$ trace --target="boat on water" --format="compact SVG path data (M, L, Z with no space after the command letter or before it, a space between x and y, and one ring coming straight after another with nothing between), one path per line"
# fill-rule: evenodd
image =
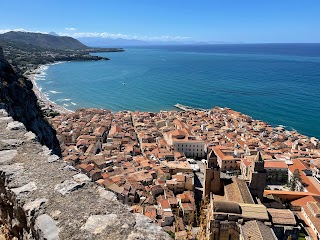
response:
M206 111L206 109L196 108L192 108L194 107L183 105L178 103L173 106L181 110L186 111L196 111L194 110Z

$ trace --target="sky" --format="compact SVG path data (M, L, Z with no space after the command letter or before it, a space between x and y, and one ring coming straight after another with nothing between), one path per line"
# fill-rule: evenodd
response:
M133 39L148 41L186 41L242 43L259 43L320 42L320 0L191 0L73 0L56 0L52 1L46 0L12 0L1 2L0 33L10 30L36 31L45 33L53 31L61 35L76 37L83 37L88 36Z

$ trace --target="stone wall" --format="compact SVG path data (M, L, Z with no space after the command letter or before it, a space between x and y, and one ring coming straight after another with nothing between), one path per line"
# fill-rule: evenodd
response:
M27 131L22 123L13 120L4 109L0 109L0 221L4 228L16 239L46 239L50 240L57 239L129 239L171 239L159 226L152 223L150 219L142 215L130 213L129 208L117 201L113 193L99 187L89 180L87 176L78 172L73 167L66 165L57 155L51 155L51 151L37 142L35 134Z

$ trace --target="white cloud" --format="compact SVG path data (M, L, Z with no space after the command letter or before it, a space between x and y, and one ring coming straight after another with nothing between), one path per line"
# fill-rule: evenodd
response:
M85 37L96 37L107 38L118 39L116 38L129 39L141 40L150 41L177 41L190 39L189 37L181 36L171 36L167 35L159 36L136 35L131 35L120 33L99 32L82 32L64 33L62 32L58 34L61 36L67 36L76 38Z
M12 31L17 32L28 32L41 33L46 34L49 32L37 31L32 31L21 28L16 28L18 29L0 29L0 34L1 34Z
M64 29L68 31L67 32L63 32L57 33L61 36L68 36L76 38L85 37L93 37L110 38L115 39L119 38L126 39L130 39L148 41L177 41L190 40L190 38L189 37L181 36L175 36L165 35L159 36L137 35L131 35L120 33L98 32L76 32L76 28L69 27L71 28L66 28ZM0 34L5 33L11 31L16 31L31 32L42 33L46 34L49 32L33 31L27 30L22 28L18 28L16 29L0 29Z
M76 31L78 29L71 27L66 27L65 30L70 31Z
M16 31L27 32L26 30L22 28L17 28L19 29L0 29L0 34L1 34L12 31Z

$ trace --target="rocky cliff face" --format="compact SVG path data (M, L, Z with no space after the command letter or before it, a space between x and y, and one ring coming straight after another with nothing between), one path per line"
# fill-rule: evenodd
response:
M51 149L56 154L60 156L60 146L55 134L55 131L46 120L43 119L42 114L37 104L37 99L32 89L32 82L17 74L11 66L5 59L3 53L1 46L0 48L0 109L3 108L7 110L10 115L15 120L22 122L28 130L33 132L37 135L39 142Z
M4 60L4 56L2 48L0 46L0 61L3 60Z
M36 240L67 240L80 239L92 240L96 239L111 240L115 239L138 240L167 240L171 239L160 227L152 223L150 219L142 215L130 213L128 207L119 202L114 194L96 185L85 175L80 173L74 168L69 166L55 155L51 155L49 149L40 145L35 139L35 135L31 132L27 132L23 124L15 121L5 111L0 109L0 223L7 234L7 239Z

